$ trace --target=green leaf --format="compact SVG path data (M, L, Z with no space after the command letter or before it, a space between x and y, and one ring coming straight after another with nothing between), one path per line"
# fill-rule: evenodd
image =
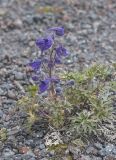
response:
M38 86L36 85L29 85L27 88L27 90L32 97L34 97L36 94L38 90Z

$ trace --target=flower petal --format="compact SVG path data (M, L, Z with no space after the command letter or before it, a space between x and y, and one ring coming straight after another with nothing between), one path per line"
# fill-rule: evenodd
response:
M61 45L60 46L56 48L56 53L58 57L63 56L67 56L69 54L67 50Z
M39 47L42 52L49 49L52 45L53 44L53 40L52 37L49 36L49 37L37 39L36 41L36 45Z
M39 86L40 92L43 93L44 92L48 89L50 80L48 79L41 81L40 85Z
M53 27L47 30L52 31L54 31L56 35L61 36L65 35L64 34L64 28L62 27Z
M32 76L33 81L38 81L39 79L37 75L33 75L35 76Z
M31 66L33 70L38 71L36 70L40 69L41 65L41 61L42 60L38 59L34 61L29 63L29 66Z
M61 59L57 56L55 56L55 64L61 64Z

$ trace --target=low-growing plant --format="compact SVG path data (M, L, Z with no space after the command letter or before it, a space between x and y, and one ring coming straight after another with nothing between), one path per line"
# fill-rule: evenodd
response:
M115 82L115 78L114 67L107 67L104 65L95 65L83 71L79 72L67 72L65 71L61 73L58 72L58 67L62 67L63 61L64 58L70 54L63 46L59 41L58 38L64 35L64 29L61 27L54 27L47 30L45 38L40 38L36 40L36 45L41 50L40 54L38 58L34 60L29 62L28 66L33 69L33 73L32 78L35 83L36 84L28 87L27 94L18 101L18 103L26 112L28 116L27 118L29 129L37 121L41 119L46 119L50 126L56 130L63 131L63 132L68 131L73 133L74 137L72 137L73 140L84 135L86 136L88 135L102 133L102 125L112 122L114 118L112 105L113 101L115 95L113 93L115 92L114 87L116 86Z
M71 119L71 128L77 131L77 133L84 134L93 134L91 133L97 134L103 123L107 123L113 119L114 119L113 112L112 104L114 95L112 94L114 89L112 85L110 84L114 84L114 83L113 68L110 68L102 65L95 65L81 73L71 73L71 72L64 75L62 76L66 79L71 80L71 79L75 80L75 84L72 86L68 88L66 88L65 93L68 102L69 101L72 105L73 103L75 113L73 113L70 119Z

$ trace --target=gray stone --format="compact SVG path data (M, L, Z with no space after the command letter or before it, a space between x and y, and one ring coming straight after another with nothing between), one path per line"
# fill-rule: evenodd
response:
M81 156L80 160L92 160L90 157L90 156L85 155L81 155ZM77 160L76 158L75 160Z
M39 152L39 156L40 154L42 158L44 158L46 154L46 149L41 150Z
M16 99L16 95L12 90L8 90L8 97L12 99Z
M40 144L39 147L41 150L45 149L45 145L44 144Z
M53 150L49 152L49 156L54 156L55 155L55 151Z
M105 148L106 155L108 155L112 153L115 148L116 147L112 144L108 144Z
M22 159L29 160L33 159L34 160L35 160L35 156L33 152L32 151L28 151L27 153L23 155Z
M7 140L8 144L15 148L17 145L17 143L15 139L15 136L13 135L9 136L8 134L8 139ZM17 151L12 150L15 152Z
M15 79L18 80L23 80L24 78L24 74L20 72L15 71L14 75L15 73Z
M9 83L7 83L3 86L6 86L8 90L9 89L10 91L10 89L14 89L15 88L13 84ZM10 78L11 78L11 77L10 76Z
M104 157L103 160L116 160L116 155L108 155Z
M98 149L102 149L102 144L98 142L93 144L95 145L94 146Z
M2 150L4 145L1 140L0 142L0 150Z
M12 155L10 159L10 157L6 157L3 159L1 160L13 160Z
M35 41L30 41L29 44L30 47L34 47L35 45Z
M40 131L36 133L36 137L38 138L42 138L44 134L43 131Z
M33 139L30 139L24 143L27 145L30 145L34 143Z
M22 156L20 155L16 155L12 158L14 158L14 160L22 160Z
M4 107L4 108L8 109L10 107L7 105L15 105L16 103L17 102L11 99L5 99L5 101L3 101Z
M49 93L45 92L41 94L43 97L47 97L49 95L47 94Z
M30 156L31 157L35 157L35 155L30 149L26 154Z
M86 156L88 155L81 155L81 159L80 157L79 160L102 160L102 158L94 156L88 156L90 155ZM76 158L75 160L77 160Z
M5 94L4 90L0 88L0 96L6 95Z
M16 19L14 22L14 26L17 28L21 28L23 25L23 21L22 23L21 19Z
M70 146L68 147L70 148L68 148L71 153L73 154L73 158L75 159L79 159L78 158L80 155L81 151L78 147Z
M69 59L65 61L65 65L73 64L73 60L71 59Z
M0 118L4 117L3 116L3 112L0 108Z
M26 58L30 55L31 51L30 47L27 47L21 54L22 57L26 57Z
M102 160L102 158L100 157L93 156L92 155L91 160Z
M71 30L73 30L75 27L73 24L69 23L68 22L67 28Z
M102 149L99 151L99 155L102 156L106 156L106 152L105 149Z
M24 20L24 22L28 24L29 25L33 24L33 17L31 15L27 15Z
M7 148L3 151L3 156L5 157L9 157L9 158L15 154L13 151Z
M31 160L37 160L33 157L31 158L29 159Z
M33 21L36 23L41 22L42 18L42 17L38 15L34 15L33 17Z
M97 155L98 152L97 149L96 149L93 147L88 147L86 151L87 154Z
M20 128L21 127L17 126L11 129L8 129L8 135L10 136L15 134L19 132Z
M62 91L62 88L60 87L56 87L56 90L55 88L57 95L60 95Z
M115 147L112 151L113 154L116 155L116 145Z

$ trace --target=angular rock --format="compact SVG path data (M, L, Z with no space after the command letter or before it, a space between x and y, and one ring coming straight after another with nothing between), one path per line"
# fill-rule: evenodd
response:
M98 150L93 147L88 147L86 151L87 154L97 155L98 154Z
M4 96L5 94L4 90L0 88L0 96Z
M112 156L114 155L110 155L106 156L102 159L105 160L116 160L116 155Z
M14 21L14 25L16 28L20 28L19 29L23 27L23 21L22 23L21 19L17 19Z
M23 80L24 78L24 74L20 72L15 71L14 75L15 73L15 79L18 80Z
M8 156L9 158L15 154L13 151L8 148L6 148L3 152L3 156L7 158Z

